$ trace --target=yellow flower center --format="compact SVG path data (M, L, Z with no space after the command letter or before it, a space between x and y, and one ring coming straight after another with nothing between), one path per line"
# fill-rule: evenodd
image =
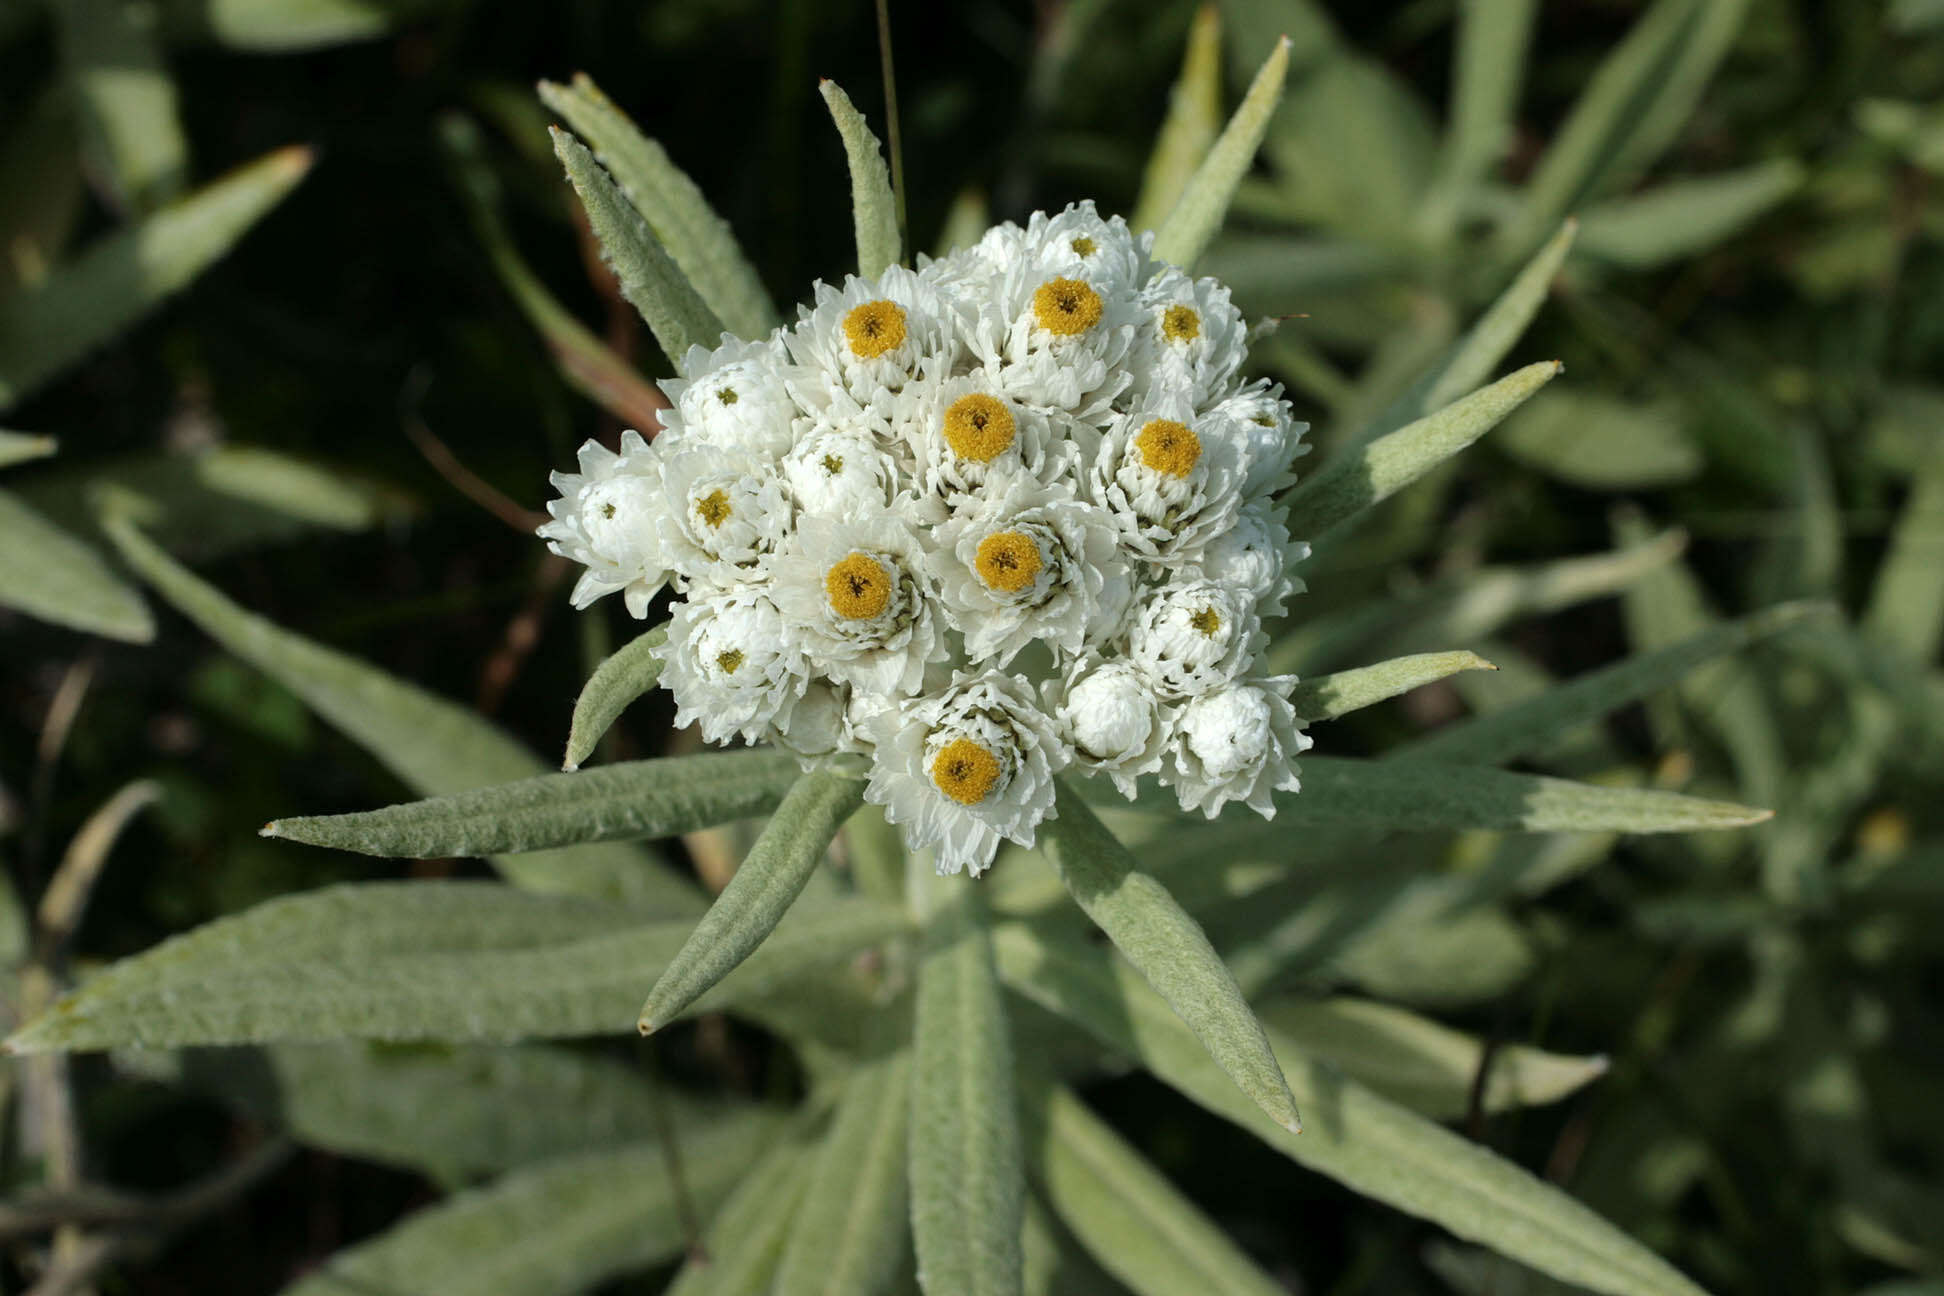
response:
M732 387L724 387L718 390L717 394L719 402L724 405L732 405L738 402L739 396Z
M1099 323L1103 314L1103 305L1098 294L1086 282L1068 278L1055 278L1041 285L1034 293L1033 308L1037 324L1048 332L1063 336L1076 336L1084 333Z
M949 407L944 416L943 433L952 450L963 459L981 463L989 462L1011 446L1016 436L1015 418L1003 401L989 394L973 393L960 398Z
M821 465L829 475L835 476L842 472L843 461L840 456L826 454L821 460Z
M732 649L721 652L716 659L716 665L724 674L732 674L740 667L744 660L744 654L739 650Z
M703 521L712 528L718 528L731 514L731 507L725 489L716 489L708 495L696 501L696 511Z
M984 538L977 547L975 565L978 574L988 587L1010 593L1030 586L1044 565L1037 543L1026 534L1014 531L993 533Z
M962 805L977 805L988 796L999 779L1001 768L998 758L983 746L969 739L959 737L941 749L931 766L931 777L941 792Z
M892 576L883 563L861 552L853 552L830 568L826 575L826 588L830 606L840 615L850 619L867 620L882 614L891 595Z
M903 308L888 300L876 300L856 306L845 315L843 327L850 350L861 359L872 359L891 351L903 343L906 337L906 317Z
M1169 307L1164 313L1162 320L1162 332L1169 341L1186 343L1198 337L1201 332L1199 315L1189 306L1178 304Z
M1190 627L1208 637L1213 637L1222 626L1221 617L1214 607L1208 605L1192 615L1189 619Z
M1077 255L1083 258L1090 257L1096 249L1096 243L1089 237L1082 235L1072 239L1070 243L1071 250Z
M1175 477L1185 477L1192 471L1201 454L1201 443L1193 431L1181 422L1156 418L1148 422L1135 437L1135 445L1145 465L1156 472Z

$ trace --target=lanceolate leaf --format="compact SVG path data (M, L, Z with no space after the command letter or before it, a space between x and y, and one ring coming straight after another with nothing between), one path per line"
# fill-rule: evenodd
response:
M678 373L691 346L715 347L724 331L721 323L665 250L647 224L587 149L565 132L555 128L551 131L556 150L624 296L640 313Z
M35 286L0 299L0 409L4 409L142 316L224 254L307 173L313 158L308 148L290 147L272 153L163 208L134 227L105 237Z
M656 1141L558 1159L510 1173L484 1188L460 1194L416 1214L377 1238L342 1252L286 1290L284 1296L370 1296L374 1293L438 1293L442 1296L548 1296L591 1288L617 1275L658 1263L681 1252L684 1241L682 1208L670 1173L668 1149ZM772 1136L778 1123L772 1118L747 1114L676 1131L684 1188L692 1203L706 1211L722 1200Z
M1022 1285L1021 1233L1024 1190L1012 1053L993 959L982 888L953 877L935 882L936 889L954 893L930 919L918 976L909 1168L912 1200L912 1225L919 1270L926 1291L937 1296L1019 1296Z
M576 74L570 86L540 81L539 94L586 142L704 300L729 330L745 338L763 337L776 322L776 310L727 223L709 205L701 190L669 157L659 142L647 137L585 74Z
M663 664L655 654L667 638L666 626L658 626L639 635L601 662L590 677L576 700L563 768L573 772L591 755L601 738L631 703L657 686Z
M52 437L34 436L0 429L0 469L54 454L57 447Z
M1449 230L1472 189L1512 146L1514 119L1524 81L1524 67L1536 5L1535 0L1475 0L1458 10L1458 38L1455 53L1450 121L1433 198L1439 229Z
M0 563L0 606L15 608L43 620L125 641L146 643L154 637L154 621L139 592L114 573L95 550L56 527L10 493L0 492Z
M845 93L834 81L823 79L818 85L844 143L851 176L854 223L861 277L874 279L902 258L895 199L888 170L877 139Z
M573 774L547 774L517 782L365 812L275 820L263 828L262 835L371 855L412 858L510 854L597 842L665 837L771 812L798 777L796 762L785 752L757 750L706 753L615 764Z
M109 517L102 525L127 562L167 600L223 646L286 687L415 789L434 796L540 774L546 767L506 734L466 709L396 679L356 659L313 643L243 610L174 561L124 517ZM671 911L700 912L703 902L693 888L637 850L621 845L594 846L496 860L502 874L535 890L580 892L652 903Z
M274 900L165 942L102 972L7 1041L14 1052L74 1051L119 1046L164 1047L350 1039L488 1042L619 1033L632 1024L642 985L652 983L690 934L692 921L575 897L535 895L491 882L344 885ZM768 992L905 929L903 914L874 902L842 900L801 912L703 1002L716 1007Z
M1597 206L1584 213L1581 246L1591 256L1637 269L1647 269L1700 253L1742 229L1794 193L1805 180L1805 168L1791 159L1773 159L1728 173L1667 182L1640 194Z
M1239 988L1200 927L1150 874L1143 871L1076 793L1063 783L1059 785L1056 815L1040 825L1042 849L1079 905L1182 1018L1233 1082L1278 1124L1291 1129L1301 1128L1296 1108L1261 1029Z
M1944 629L1944 581L1939 578L1940 563L1944 561L1944 448L1934 447L1926 462L1921 464L1891 538L1889 549L1879 570L1863 622L1864 633L1901 654L1912 663L1934 660Z
M1705 457L1682 425L1682 410L1676 402L1633 403L1588 390L1577 390L1560 383L1541 393L1509 420L1495 439L1496 447L1525 465L1580 489L1624 491L1662 487L1691 479L1701 473Z
M704 1257L690 1257L663 1296L768 1296L772 1279L809 1184L812 1161L810 1154L796 1143L778 1142L749 1172L710 1223L703 1240Z
M1261 1272L1217 1226L1069 1090L1043 1081L1029 1092L1027 1110L1034 1173L1061 1219L1101 1265L1139 1296L1186 1296L1190 1293L1219 1293L1223 1296L1280 1296L1286 1289Z
M122 4L115 0L60 0L51 6L56 23L63 72L80 108L83 150L93 170L110 184L119 208L143 214L181 190L188 166L188 147L178 115L176 90L164 61L153 7Z
M1190 29L1180 75L1171 92L1168 111L1145 169L1141 191L1128 224L1136 231L1152 229L1177 205L1195 171L1216 140L1221 124L1222 79L1221 20L1219 8L1210 2L1199 9Z
M1311 722L1331 719L1386 700L1465 670L1497 670L1493 664L1471 652L1456 652L1416 654L1300 682L1290 697L1298 715Z
M1461 1238L1476 1241L1570 1283L1617 1296L1702 1296L1700 1289L1646 1248L1568 1196L1479 1145L1469 1142L1311 1061L1286 1041L1274 1041L1297 1097L1313 1119L1300 1135L1280 1128L1234 1090L1177 1018L1138 977L1100 951L1064 942L1050 944L1023 925L1006 925L994 932L1000 971L1008 985L1088 1030L1105 1044L1138 1060L1164 1081L1207 1109L1240 1125L1280 1152L1368 1196L1439 1224Z
M1153 251L1156 259L1189 269L1219 230L1235 190L1252 162L1281 97L1290 59L1290 39L1282 37L1255 77L1241 104L1194 175L1189 179L1179 200L1157 232Z
M910 1107L911 1063L909 1052L898 1052L858 1068L846 1077L832 1124L818 1149L807 1195L798 1211L773 1288L774 1296L874 1296L888 1287L906 1246L907 1218L906 1142Z
M762 945L801 893L841 825L862 802L864 781L827 771L799 775L740 866L651 990L640 1014L640 1029L650 1032L673 1019Z

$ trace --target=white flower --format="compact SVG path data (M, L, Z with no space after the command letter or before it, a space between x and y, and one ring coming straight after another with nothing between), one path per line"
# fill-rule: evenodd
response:
M1210 541L1192 568L1208 579L1249 591L1253 595L1258 614L1264 619L1285 614L1287 596L1304 588L1289 570L1308 554L1308 545L1291 541L1284 523L1284 512L1261 498L1243 507L1230 528Z
M721 743L737 735L754 742L772 725L787 726L789 712L809 684L808 671L802 655L784 641L782 616L761 588L748 586L696 596L677 606L668 626L668 638L655 654L663 664L662 680L677 702L676 726L698 724L706 741Z
M681 368L693 378L663 380L660 385L673 407L663 413L660 441L665 451L690 440L720 449L743 450L772 457L788 449L793 441L793 425L799 413L788 389L797 378L779 334L755 343L728 337L713 351L692 345Z
M1002 667L1030 642L1045 642L1060 659L1115 637L1124 621L1132 590L1131 572L1119 552L1117 527L1101 509L1073 498L1069 487L1047 487L1021 473L990 480L984 499L937 528L928 560L954 625L964 636L967 656L976 663L992 657Z
M553 473L550 480L562 497L547 504L552 520L537 529L551 551L586 567L572 593L572 605L582 609L606 594L621 590L628 612L636 618L645 617L649 603L669 577L659 540L663 486L661 459L637 431L624 431L619 455L590 439L578 451L579 474Z
M1301 439L1309 424L1293 421L1288 403L1281 398L1282 386L1260 379L1225 398L1214 409L1238 438L1238 457L1244 466L1243 494L1258 497L1278 492L1294 482L1293 460L1309 452L1310 446Z
M944 521L994 474L1024 474L1048 483L1069 472L1076 459L1098 442L1098 433L1062 414L1021 404L1004 393L1003 385L989 371L977 369L952 378L928 378L907 391L912 406L896 426L911 455L915 485L915 516L930 522Z
M841 289L817 284L814 308L801 308L799 323L783 335L791 356L809 373L792 391L810 413L819 413L833 400L846 398L866 408L901 389L927 367L951 365L958 353L958 324L951 301L929 281L903 266L891 266L875 282L850 275Z
M787 721L786 725L773 721L767 737L795 756L806 771L822 767L838 754L863 751L848 715L851 693L849 685L814 677L787 712L779 713L778 719Z
M1200 810L1211 819L1230 801L1242 801L1266 818L1274 818L1273 792L1300 790L1300 780L1292 758L1311 745L1286 697L1297 681L1294 676L1281 676L1228 685L1197 697L1185 705L1177 716L1170 763L1160 773L1162 783L1173 786L1183 811Z
M819 422L784 456L780 469L800 510L814 516L839 517L861 512L885 511L896 498L901 484L896 466L874 437L851 428Z
M1127 660L1089 661L1073 663L1058 691L1062 695L1055 712L1063 737L1073 746L1075 765L1088 771L1106 773L1125 797L1135 797L1137 776L1159 770L1172 732L1172 709L1158 701L1151 681Z
M981 674L955 673L949 688L884 709L869 721L876 754L865 798L884 807L887 820L902 827L905 843L913 851L934 845L939 873L981 872L990 865L1003 838L1031 847L1039 823L1051 814L1055 795L1053 776L1068 763L1068 753L1022 677L988 671Z
M1198 577L1175 582L1154 591L1136 616L1129 634L1128 657L1148 675L1164 698L1172 700L1204 694L1241 675L1264 640L1250 592Z
M1106 434L1088 477L1092 497L1115 518L1129 551L1161 566L1194 562L1205 545L1232 525L1241 505L1238 439L1223 419L1195 414L1181 395L1164 393L1149 403L1119 417Z
M1100 418L1132 380L1123 363L1133 339L1138 312L1134 289L1105 275L1050 272L1031 260L1022 260L993 283L988 297L976 303L979 313L967 337L973 353L1004 385L1009 395L1020 402L1063 410L1087 421Z
M1231 304L1228 288L1213 278L1192 279L1171 265L1158 272L1139 293L1139 322L1129 367L1135 376L1131 399L1139 402L1161 388L1184 391L1194 408L1205 406L1227 387L1247 356L1247 328L1240 312Z
M773 598L784 614L788 637L821 672L863 691L885 695L913 694L922 688L926 665L948 657L943 628L934 611L924 566L923 547L909 525L891 513L881 513L842 519L804 516L790 544L775 558Z
M789 504L772 462L740 451L720 449L691 441L666 457L663 475L664 511L657 523L666 564L688 581L724 587L750 578L752 566L775 549L790 525Z

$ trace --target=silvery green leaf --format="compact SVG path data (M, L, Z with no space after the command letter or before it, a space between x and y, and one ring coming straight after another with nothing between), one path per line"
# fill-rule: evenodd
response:
M1432 121L1413 88L1382 61L1338 44L1328 56L1308 64L1300 55L1300 37L1287 95L1271 123L1262 149L1272 164L1284 199L1311 222L1399 251L1408 250L1424 184L1433 167L1436 139ZM1246 47L1230 42L1239 58Z
M0 192L8 193L8 201L0 207L0 244L9 250L0 260L0 295L29 286L57 262L84 208L87 193L77 141L76 105L68 87L55 78L32 97L17 93L10 105L9 129L0 140ZM38 18L45 7L20 0L16 12ZM6 5L0 1L0 44L6 44Z
M639 635L603 660L591 675L576 700L562 769L573 772L592 754L599 741L628 706L657 686L663 665L656 652L667 639L667 626L657 626Z
M1290 41L1286 36L1280 39L1254 78L1240 105L1197 169L1187 181L1178 200L1158 229L1152 254L1159 260L1190 269L1221 225L1238 184L1251 166L1268 124L1281 98L1290 58Z
M1862 623L1863 633L1914 663L1934 661L1944 629L1944 579L1940 579L1940 561L1944 561L1944 450L1934 446L1927 460L1920 465L1890 538L1889 548L1879 568Z
M0 552L7 556L0 564L0 606L12 607L45 621L130 642L149 642L154 636L154 621L139 592L111 570L95 550L48 521L12 494L0 491Z
M1472 652L1454 652L1417 654L1301 681L1289 698L1299 717L1313 722L1328 720L1386 700L1463 671L1499 669L1494 664Z
M742 962L768 938L807 884L841 825L861 804L865 783L860 779L826 771L798 774L792 770L788 790L751 850L653 986L638 1018L644 1034L667 1024Z
M1012 1050L993 959L983 888L969 879L937 878L930 885L946 895L927 923L917 981L909 1171L913 1236L922 1286L937 1296L1019 1296L1023 1288L1021 1242L1024 1185Z
M1637 195L1616 199L1591 208L1582 213L1581 250L1593 257L1633 269L1650 269L1699 254L1729 238L1799 190L1807 174L1801 163L1785 158L1766 161L1726 173L1666 182Z
M1136 232L1157 228L1164 217L1178 204L1193 174L1214 143L1222 126L1221 25L1220 10L1210 3L1198 10L1192 22L1179 76L1170 93L1169 106L1145 168L1141 190L1128 224Z
M1258 1023L1234 979L1200 927L1153 876L1142 869L1079 796L1061 782L1054 814L1040 825L1040 848L1083 910L1189 1026L1233 1083L1282 1127L1301 1128L1297 1110Z
M559 128L549 128L555 148L624 297L637 309L678 374L691 347L715 348L723 333L722 324L659 242L651 229L584 145Z
M33 286L0 298L0 410L8 407L154 308L225 253L305 176L314 157L307 147L288 147L271 153L166 206L134 226L106 236Z
M405 22L457 8L461 0L162 0L173 38L209 40L234 50L270 54L317 50L381 37Z
M1641 405L1563 386L1547 389L1509 419L1494 443L1508 455L1534 469L1580 489L1625 491L1657 488L1690 480L1703 470L1703 455L1681 426L1682 410L1671 402Z
M287 688L416 790L433 796L514 781L541 773L546 767L504 732L468 710L397 679L357 659L312 642L241 609L168 556L125 516L109 515L101 524L124 558L161 596L219 643ZM701 910L696 890L641 852L625 845L593 845L495 860L502 874L532 889L593 894L656 904L672 912Z
M1437 179L1426 202L1425 224L1435 230L1450 230L1475 188L1511 147L1536 4L1535 0L1472 0L1458 9L1449 124L1443 144Z
M1496 1112L1558 1101L1600 1078L1608 1069L1607 1058L1558 1055L1522 1044L1504 1044L1487 1050L1484 1041L1402 1008L1371 1000L1343 996L1321 999L1277 994L1257 1005L1267 1026L1304 1054L1334 1063L1349 1076L1388 1099L1436 1120L1456 1120L1469 1112L1481 1065L1487 1069L1479 1100L1483 1111Z
M813 1159L807 1150L792 1141L780 1141L745 1176L708 1225L702 1243L704 1258L689 1257L663 1296L767 1296L785 1244L809 1185Z
M1219 1293L1223 1296L1280 1296L1286 1289L1261 1271L1203 1211L1177 1189L1076 1095L1061 1085L1042 1081L1029 1088L1024 1109L1035 1176L1061 1220L1102 1266L1138 1296L1188 1296L1192 1293Z
M690 934L692 920L575 897L539 895L494 883L349 884L274 900L194 930L109 967L7 1041L13 1052L80 1051L116 1046L165 1047L354 1039L413 1041L498 1042L618 1033L631 1027L643 984L652 983ZM762 995L905 929L903 914L872 902L845 900L797 915L704 1002L714 1007Z
M1659 1257L1561 1191L1493 1153L1410 1112L1305 1056L1285 1039L1274 1040L1299 1101L1318 1117L1299 1135L1278 1126L1238 1093L1174 1014L1131 969L1088 947L1044 941L1025 925L1007 924L994 932L1000 974L1009 986L1088 1030L1108 1046L1136 1060L1196 1103L1248 1130L1271 1147L1367 1196L1438 1224L1461 1238L1476 1241L1567 1281L1617 1296L1700 1296L1702 1291Z
M1334 460L1292 492L1287 510L1290 534L1323 539L1336 527L1395 493L1484 435L1561 371L1556 360L1532 364L1462 399Z
M1682 641L1588 673L1527 700L1440 729L1389 753L1389 759L1440 761L1481 765L1501 765L1527 757L1576 727L1606 715L1649 694L1677 685L1701 665L1759 642L1830 608L1819 603L1784 604L1740 621L1709 629Z
M583 138L705 302L728 330L744 338L762 338L777 322L777 313L755 270L743 252L728 223L712 209L699 187L670 159L662 145L647 136L582 72L567 87L541 80L539 96Z
M823 78L818 85L842 139L847 156L852 185L853 219L861 278L874 279L902 258L896 201L878 140L844 91L833 81Z
M371 855L408 858L433 858L514 854L593 843L666 837L772 812L798 778L795 758L771 748L622 762L572 774L557 773L364 812L273 820L263 828L264 836Z
M908 1243L906 1144L910 1113L911 1057L902 1050L855 1068L845 1077L832 1122L817 1151L807 1194L798 1210L772 1290L775 1296L873 1296L888 1289Z
M607 1150L577 1154L516 1170L484 1187L458 1194L414 1214L378 1237L340 1252L283 1291L285 1296L370 1296L374 1293L438 1293L442 1296L550 1296L592 1288L616 1276L657 1264L680 1253L684 1245L683 1210L670 1171L670 1149L653 1140ZM775 1118L746 1113L710 1123L685 1126L674 1133L684 1189L692 1205L706 1211L722 1200L775 1134Z
M156 6L117 0L59 0L53 6L63 75L80 109L83 151L91 160L90 170L108 183L120 210L144 214L180 192L188 169L188 147L179 118L176 89L162 56Z
M1028 1193L1021 1241L1024 1296L1124 1296L1125 1289L1111 1279L1067 1233L1037 1196Z

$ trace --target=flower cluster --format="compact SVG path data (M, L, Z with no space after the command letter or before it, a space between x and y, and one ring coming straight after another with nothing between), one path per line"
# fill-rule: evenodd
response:
M1309 744L1288 700L1294 678L1260 675L1261 619L1283 613L1305 545L1292 541L1274 501L1304 445L1279 387L1239 379L1248 333L1223 284L1150 260L1150 239L1084 205L992 229L971 249L817 291L792 328L687 354L654 442L628 432L618 454L592 442L581 449L578 474L561 474L542 537L587 569L573 593L577 607L618 590L636 618L665 585L677 594L661 656L681 724L696 723L709 741L775 741L809 765L849 752L872 760L867 796L945 871L984 870L1005 838L1031 846L1061 770L1106 774L1127 797L1148 773L1210 817L1232 799L1272 816L1271 793L1298 786L1292 756Z

